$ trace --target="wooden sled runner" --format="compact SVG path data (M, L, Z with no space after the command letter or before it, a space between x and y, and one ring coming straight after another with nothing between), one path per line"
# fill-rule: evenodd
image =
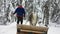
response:
M17 32L17 34L47 34L48 28L46 27L40 27L36 26L24 25L17 25L17 29L21 32Z

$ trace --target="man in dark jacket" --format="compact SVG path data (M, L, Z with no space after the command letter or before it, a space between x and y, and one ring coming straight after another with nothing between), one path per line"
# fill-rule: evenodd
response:
M22 6L21 4L20 7L19 5L13 14L15 14L16 12L17 16L16 14L17 18L17 23L18 25L20 20L22 25L23 21L23 17L25 17L25 11L23 7Z

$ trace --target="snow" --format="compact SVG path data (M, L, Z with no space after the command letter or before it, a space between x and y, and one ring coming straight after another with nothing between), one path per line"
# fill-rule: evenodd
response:
M50 22L49 26L47 27L49 27L48 32L48 34L60 34L60 24L58 24Z
M16 34L16 28L17 30L16 23L16 22L13 23L9 25L0 25L0 34ZM48 34L59 34L60 32L60 25L58 25L54 23L49 23L51 24L47 27L49 27L48 32ZM23 25L26 25L24 24L29 25L29 20L27 23L26 21L25 19ZM38 24L37 23L37 25L38 25ZM41 25L42 25L42 24L41 23Z
M0 34L16 34L16 30L17 26L16 28L16 22L13 23L9 25L0 25Z
M58 27L50 26L48 30L48 34L60 34L60 27Z

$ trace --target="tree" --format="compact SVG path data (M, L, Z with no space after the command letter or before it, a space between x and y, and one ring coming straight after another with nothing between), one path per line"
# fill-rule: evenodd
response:
M45 24L45 26L48 26L49 22L49 8L48 10L49 7L47 3L42 7L46 8L44 10L44 14L43 21Z

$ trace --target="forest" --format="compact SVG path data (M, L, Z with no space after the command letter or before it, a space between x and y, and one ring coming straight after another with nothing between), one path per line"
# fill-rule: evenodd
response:
M0 0L0 24L6 24L10 23L10 24L14 22L16 22L16 16L14 16L12 15L19 4L23 4L22 5L24 8L26 12L25 20L29 21L29 17L31 14L32 13L37 16L31 18L37 18L35 19L36 23L41 23L45 24L45 26L50 24L50 22L58 24L60 24L60 0Z

